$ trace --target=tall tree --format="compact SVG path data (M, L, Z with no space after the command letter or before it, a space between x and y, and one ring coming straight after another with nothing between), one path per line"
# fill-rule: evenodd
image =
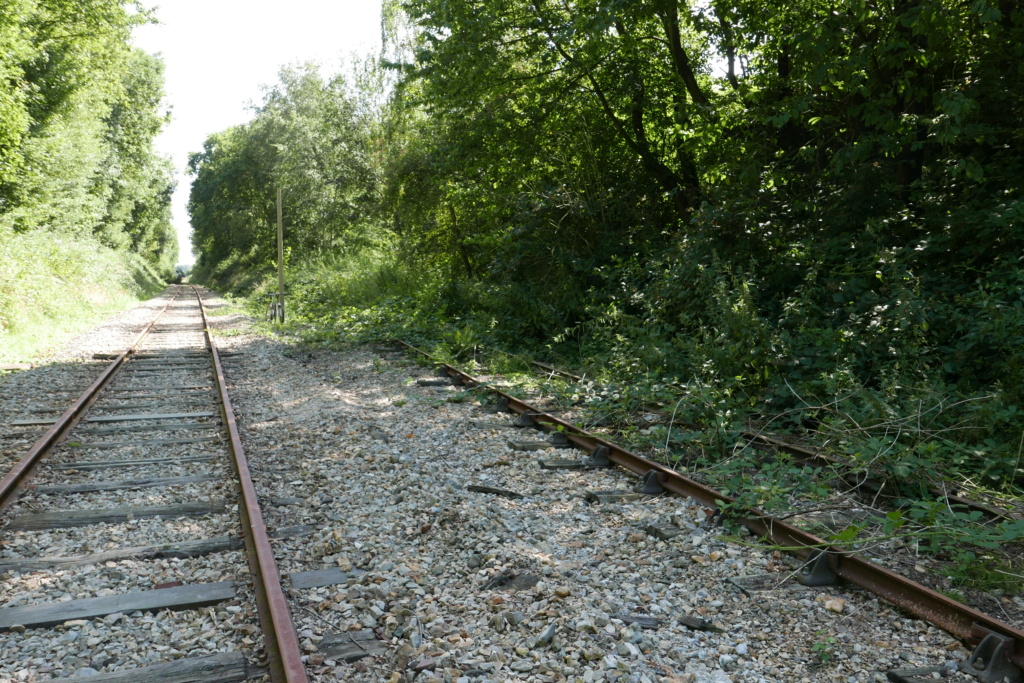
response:
M249 267L264 268L272 261L275 250L276 188L284 189L286 240L299 259L313 261L357 251L374 242L379 186L369 149L370 121L357 105L348 82L340 76L325 80L314 65L282 69L279 83L268 89L251 122L209 137L202 152L191 155L188 170L194 177L190 199L194 243L202 265L215 263L230 256L243 258Z
M152 263L166 269L166 262L176 260L176 244L170 224L169 191L172 186L171 168L153 152L152 141L168 118L161 108L163 93L162 63L129 45L132 28L151 18L138 2L121 0L1 0L0 5L0 38L5 49L0 56L0 221L21 231L39 229L82 235L94 234L107 246L138 251Z

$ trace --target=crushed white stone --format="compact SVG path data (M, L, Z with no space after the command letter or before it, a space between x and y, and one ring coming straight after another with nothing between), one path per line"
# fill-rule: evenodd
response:
M316 589L290 589L291 608L312 681L485 683L493 681L670 683L884 681L888 668L942 665L954 680L974 680L959 670L968 653L948 635L848 586L807 589L784 579L790 568L783 556L708 524L707 511L687 500L666 496L602 505L586 503L583 491L627 489L636 481L620 471L544 471L537 458L583 457L575 451L521 452L508 442L543 438L535 431L474 426L470 420L509 421L511 416L487 415L457 388L416 386L415 379L433 377L431 369L383 358L368 348L344 353L300 348L257 335L242 315L211 317L221 349L241 352L223 363L269 529L309 524L312 532L273 542L282 574L334 567L351 573L344 583ZM0 575L0 607L104 595L177 581L238 580L238 601L186 612L136 613L6 634L0 642L0 681L30 681L119 670L235 648L257 657L262 644L242 552L185 560L127 560L94 566ZM165 302L158 299L118 316L51 357L55 364L0 378L0 422L58 414L104 367L90 356L120 350ZM0 532L0 558L74 554L239 533L234 510L222 515L174 520L142 519L121 524L39 532ZM34 480L38 485L214 472L230 478L229 465L220 461L79 472L53 466ZM88 494L66 499L60 509L171 502L176 494L198 501L223 496L223 486L192 485L174 489ZM370 630L386 644L383 653L349 663L325 657L320 644L327 633ZM0 437L0 466L9 467L46 427L4 428ZM57 460L139 458L140 449L83 450L62 446ZM775 572L783 577L747 595L726 579ZM184 456L223 452L217 443L163 448L164 453ZM493 486L523 494L518 500L466 491L466 484ZM676 524L682 532L667 542L648 535L649 524ZM695 632L682 619L700 617L716 630ZM39 510L25 498L3 517ZM629 623L634 615L658 620L656 630ZM502 576L524 582L488 587Z
M808 589L781 579L773 590L745 594L725 579L744 575L791 571L781 555L708 525L707 511L690 501L668 496L598 506L583 501L584 490L628 489L637 481L618 471L544 471L537 458L582 457L581 453L564 450L534 453L511 450L508 441L543 438L537 432L472 426L470 420L511 420L511 416L484 415L474 401L448 402L459 390L415 386L415 379L434 376L431 369L383 359L370 349L341 352L300 348L256 335L242 315L214 318L220 347L245 354L224 362L243 438L262 499L290 499L289 504L264 507L268 527L311 524L314 533L274 543L282 574L337 566L353 575L342 585L290 591L297 628L312 648L307 656L311 678L317 681L550 681L711 682L884 681L887 669L911 666L944 666L955 680L971 680L958 670L967 654L960 644L938 629L904 616L866 593L847 587ZM388 644L385 653L350 664L316 655L316 639L330 632L370 629ZM485 587L503 571L535 577L536 584L524 589ZM505 488L525 495L515 500L466 491L467 483ZM668 542L647 535L648 524L676 523L683 532ZM680 622L682 616L703 618L719 630L696 632ZM656 618L660 627L652 630L627 623L630 614Z

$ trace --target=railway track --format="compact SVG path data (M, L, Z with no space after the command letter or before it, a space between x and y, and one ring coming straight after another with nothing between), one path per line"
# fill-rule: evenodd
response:
M760 431L746 431L739 434L746 443L745 448L775 454L780 453L803 465L821 468L832 474L830 485L844 492L851 492L863 497L865 504L873 507L877 501L898 498L900 494L893 486L889 491L885 481L868 473L850 461L807 446L799 445ZM936 499L943 500L950 510L979 513L987 523L1010 522L1024 521L1024 512L1009 505L1002 506L993 502L982 502L948 490L954 486L927 485L927 492ZM536 361L529 361L539 374L549 377L560 377L571 382L580 383L584 378L551 365ZM829 510L816 511L819 520L827 526L858 521L857 512L862 517L866 510L855 510L852 517ZM795 513L794 518L803 516Z
M49 450L0 518L0 610L49 607L61 618L54 626L11 623L0 637L0 680L39 680L90 674L94 680L239 680L261 676L293 681L273 645L287 639L265 624L272 599L258 597L257 585L276 584L295 636L297 668L312 681L485 683L490 681L704 683L968 679L957 641L845 584L805 588L777 553L720 539L707 513L719 497L701 489L695 501L663 494L682 487L659 471L636 492L630 476L658 468L506 395L502 414L480 415L461 391L476 380L446 366L442 381L364 353L339 354L294 348L254 336L227 336L221 346L239 351L200 355L213 346L206 329L231 325L222 318L204 321L191 291L183 288L153 329L131 353L117 354L107 385L64 418L75 424L19 425L11 430L45 430ZM123 600L132 593L167 596L230 582L235 595L204 606L160 605L69 619L67 609L89 599ZM1013 627L979 614L979 626L998 632L1003 647L979 654L968 665L993 681L1016 659ZM243 530L268 526L282 581L265 580L278 571ZM253 460L249 497L232 472L243 437ZM15 525L63 510L79 526L34 530ZM199 516L148 516L142 508L188 504ZM834 575L848 574L851 558L825 555L822 564ZM754 518L755 530L783 528L771 520ZM124 519L91 524L116 507ZM25 421L53 422L54 414L32 413ZM228 545L212 551L202 545L217 538ZM549 442L560 425L562 450ZM215 673L219 658L236 663Z
M191 287L174 287L163 310L58 418L36 415L12 422L13 429L46 428L45 432L0 482L3 595L0 628L5 632L0 659L18 671L9 680L90 675L93 681L152 680L197 681L239 681L268 674L273 681L307 681L306 674L235 421L220 356L209 331L199 292Z
M826 540L752 508L737 512L735 500L658 463L633 453L611 442L588 433L505 392L489 387L488 391L497 398L499 410L519 414L517 425L536 428L552 435L552 440L559 445L571 446L589 453L589 458L567 466L583 468L621 468L643 478L633 491L653 495L671 493L693 499L713 510L731 506L733 515L740 514L738 521L752 533L796 555L802 563L796 577L808 586L836 585L845 581L867 590L915 616L939 627L976 648L965 669L984 683L1024 680L1024 630L974 609L844 549L830 545ZM819 464L824 456L760 435L749 434L748 439L760 445L785 450ZM441 364L441 373L463 387L484 386L480 380L449 364ZM398 341L403 348L429 359L430 354L404 342ZM890 680L913 680L915 676L903 677L895 673ZM970 501L956 499L951 502L978 507Z
M883 493L884 483L863 473L855 475L853 463L804 446L790 443L769 435L757 432L746 432L741 435L753 449L786 453L797 462L818 467L831 468L840 473L840 478L853 490L864 490L874 497ZM959 495L930 485L927 491L936 498L944 499L949 506L979 512L988 519L1014 521L1024 518L1020 513L1014 510L1006 510Z

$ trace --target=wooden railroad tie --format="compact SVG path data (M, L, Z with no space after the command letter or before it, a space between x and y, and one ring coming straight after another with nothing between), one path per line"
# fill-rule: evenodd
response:
M159 517L166 518L191 517L222 513L226 510L226 503L222 501L208 503L190 503L148 506L125 506L113 508L88 510L59 510L41 513L19 515L11 520L7 529L27 531L77 527L108 523L121 523L136 519Z
M10 630L13 625L31 628L54 626L70 620L98 618L112 614L165 609L177 610L203 607L236 598L234 582L228 581L214 583L194 584L144 591L139 591L107 596L0 609L0 630Z

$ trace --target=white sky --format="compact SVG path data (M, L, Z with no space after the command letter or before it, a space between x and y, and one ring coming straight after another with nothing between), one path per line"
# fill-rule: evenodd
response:
M193 263L186 207L191 179L184 175L188 154L202 150L202 144L210 134L251 119L250 104L262 102L261 85L273 84L282 65L312 61L320 62L328 73L337 70L340 58L356 53L376 52L380 46L380 0L293 0L271 3L264 0L167 0L156 8L160 24L136 29L135 44L150 52L162 53L166 66L166 101L172 108L172 121L156 142L158 151L171 157L177 169L178 187L173 200L173 219L178 235L180 250L179 263Z

